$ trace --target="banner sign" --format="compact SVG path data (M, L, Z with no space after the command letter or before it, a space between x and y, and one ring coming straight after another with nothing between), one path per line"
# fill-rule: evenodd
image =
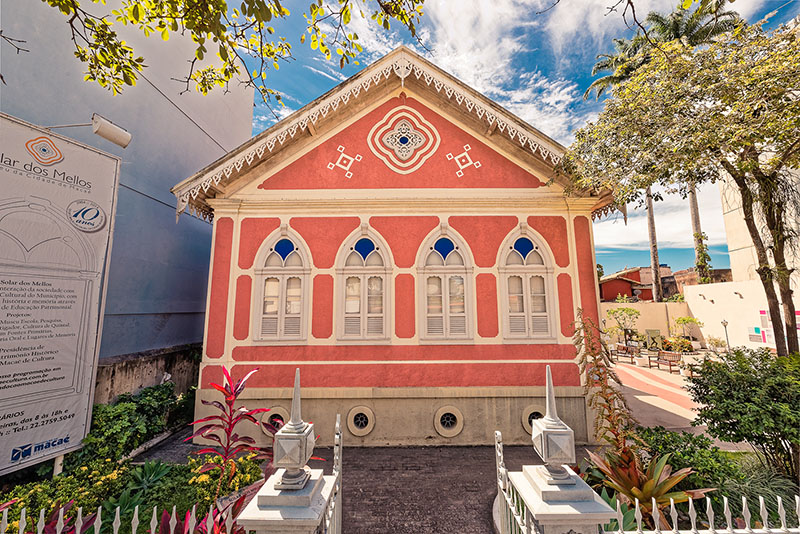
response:
M0 314L0 475L78 449L89 428L105 293L105 281L113 227L120 160L114 156L0 113Z

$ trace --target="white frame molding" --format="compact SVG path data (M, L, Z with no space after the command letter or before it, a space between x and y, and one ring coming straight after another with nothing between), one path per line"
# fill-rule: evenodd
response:
M558 301L555 294L555 271L552 253L545 244L545 240L528 228L527 224L523 222L504 239L498 254L498 278L500 301L500 307L499 312L502 325L503 343L551 344L558 343L558 330L559 318ZM544 277L546 312L548 323L548 335L533 335L531 325L531 302L528 278L532 276L540 276ZM508 282L511 276L520 276L523 280L523 301L525 306L526 326L526 334L511 334L510 323ZM529 239L534 245L534 250L542 257L544 264L540 266L534 265L507 265L507 258L517 240L522 237Z
M393 268L394 264L390 249L383 238L365 222L343 241L336 258L335 265L335 291L333 316L337 342L341 344L367 344L372 345L390 343L393 329L392 287L394 283ZM359 336L351 336L345 335L345 304L346 280L347 276L357 276L362 279L361 298L362 317L366 316L366 280L371 276L379 276L383 278L383 334L379 336L369 336L364 333ZM362 238L369 238L374 244L383 261L383 266L346 267L345 263L355 244ZM365 327L362 321L362 333Z
M306 344L308 338L311 304L311 257L306 244L299 236L285 225L281 225L279 229L270 234L263 242L256 256L252 270L254 283L251 304L251 341L256 345L287 345ZM279 335L273 338L264 337L261 332L265 284L267 277L276 277L281 281L280 302L279 306L283 307L285 296L285 282L288 277L299 277L301 281L301 296L300 333L299 337L280 337L280 330L281 326L279 318ZM279 268L265 266L266 262L274 247L281 239L288 239L294 243L303 265L295 267L291 266ZM279 313L280 318L284 315Z
M475 307L474 296L474 264L470 250L464 239L445 223L441 223L435 230L424 239L417 254L417 272L416 281L417 303L417 331L420 344L469 344L474 343L475 330L474 325L474 311ZM450 275L460 275L464 277L465 332L464 336L449 336L447 322L448 312L445 311L449 302L449 285L447 281ZM427 276L438 275L443 277L442 290L442 311L445 318L444 333L441 337L427 335ZM463 259L464 266L427 266L426 261L428 256L433 250L434 245L442 236L450 239Z

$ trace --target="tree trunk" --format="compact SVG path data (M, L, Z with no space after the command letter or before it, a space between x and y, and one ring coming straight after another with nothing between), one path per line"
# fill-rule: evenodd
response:
M694 239L695 259L695 266L698 282L705 278L710 279L711 274L707 264L701 267L700 262L700 252L704 244L702 234L701 224L700 220L696 186L692 183L689 193L689 200L692 230Z
M722 160L722 165L731 176L738 188L742 203L743 217L755 249L758 263L757 271L765 291L770 317L772 322L777 354L781 356L788 356L785 333L781 316L781 309L775 288L773 277L766 250L756 223L753 210L754 200L752 192L748 187L745 176L726 160Z
M660 265L658 257L658 252L656 232L653 208L653 204L651 188L649 186L646 191L647 212L648 222L648 233L650 246L651 264L651 268L653 280L652 282L653 302L661 302L663 297L660 275Z
M773 255L776 267L776 277L782 303L784 322L786 326L786 341L788 353L800 352L798 345L797 323L793 298L793 291L791 288L791 275L793 270L787 266L785 255L785 248L784 239L774 239Z

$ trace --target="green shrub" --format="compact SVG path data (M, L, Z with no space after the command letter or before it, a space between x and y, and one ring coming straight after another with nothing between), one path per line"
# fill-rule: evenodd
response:
M777 357L767 349L756 350L734 349L730 353L719 355L719 361L707 360L693 367L693 374L687 387L694 401L700 405L694 425L707 425L708 434L719 439L730 442L749 442L761 456L765 462L790 479L797 480L799 469L796 455L800 447L800 380L800 353L784 357Z
M725 481L741 480L743 473L740 466L723 451L714 445L711 439L703 435L696 435L686 432L673 432L659 426L650 428L640 427L637 432L643 443L647 454L651 456L671 454L670 461L674 471L684 468L692 468L694 472L677 485L677 489L682 490L711 487L720 488Z
M144 491L144 503L140 506L140 510L146 510L146 515L148 522L154 505L160 511L167 510L171 512L172 506L176 507L177 512L182 514L189 510L197 502L197 486L189 484L189 480L197 475L189 465L179 464L173 464L168 474L162 478L154 485Z
M69 457L68 466L70 470L87 460L98 458L106 458L119 459L145 441L149 433L146 418L138 412L136 402L121 402L116 404L104 405L95 405L93 410L91 431L83 441L84 447L75 454Z

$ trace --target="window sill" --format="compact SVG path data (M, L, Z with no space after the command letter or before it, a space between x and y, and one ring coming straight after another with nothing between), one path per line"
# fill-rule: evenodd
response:
M475 339L471 337L469 338L419 338L419 345L475 345Z
M558 344L558 339L555 337L503 337L503 344Z

